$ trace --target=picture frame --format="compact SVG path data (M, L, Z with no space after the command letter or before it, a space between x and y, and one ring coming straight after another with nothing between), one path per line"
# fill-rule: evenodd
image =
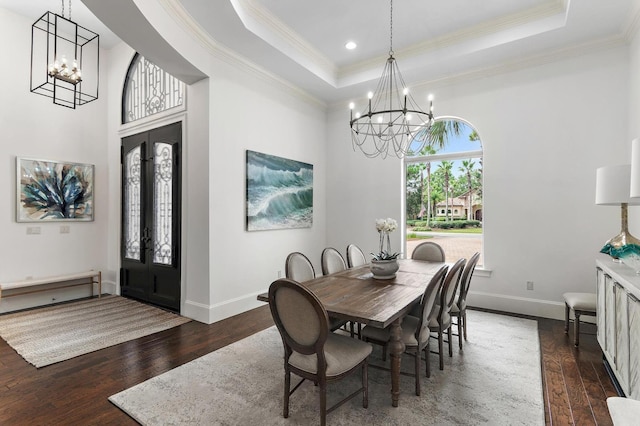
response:
M16 157L16 222L23 222L88 221L94 221L94 165L72 162Z
M313 218L313 165L299 161L253 151L247 149L246 154L246 231L305 228L312 228Z

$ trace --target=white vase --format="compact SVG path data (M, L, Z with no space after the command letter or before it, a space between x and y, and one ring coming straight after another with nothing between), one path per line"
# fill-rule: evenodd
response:
M399 263L398 265L397 259L392 259L388 260L372 260L371 262L370 269L375 279L394 279L399 268Z

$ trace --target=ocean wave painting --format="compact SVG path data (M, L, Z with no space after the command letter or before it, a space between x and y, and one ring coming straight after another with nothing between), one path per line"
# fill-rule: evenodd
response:
M299 228L307 228L312 226L313 212L313 165L280 157L247 150L246 167L246 191L247 227L247 231Z

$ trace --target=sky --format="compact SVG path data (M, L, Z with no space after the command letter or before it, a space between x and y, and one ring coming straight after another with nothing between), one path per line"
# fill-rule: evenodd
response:
M474 129L462 122L461 134L457 136L453 135L448 138L447 144L443 149L438 151L438 153L446 153L466 151L472 151L482 149L481 141L470 141L469 136ZM459 170L462 165L462 160L454 160L453 163L452 173L457 177L463 173ZM479 159L472 159L475 163L474 168L479 170ZM436 170L440 161L432 163L433 170Z

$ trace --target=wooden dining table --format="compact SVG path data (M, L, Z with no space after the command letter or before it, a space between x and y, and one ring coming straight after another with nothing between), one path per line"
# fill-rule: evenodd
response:
M330 316L375 327L383 328L390 327L391 335L388 347L391 365L391 384L392 406L397 407L399 403L399 390L401 358L406 346L402 340L401 322L414 304L418 303L429 281L445 263L402 259L399 263L399 269L394 279L374 279L368 264L328 275L321 276L309 281L301 283L315 294L322 303ZM268 293L258 295L258 300L268 302Z

